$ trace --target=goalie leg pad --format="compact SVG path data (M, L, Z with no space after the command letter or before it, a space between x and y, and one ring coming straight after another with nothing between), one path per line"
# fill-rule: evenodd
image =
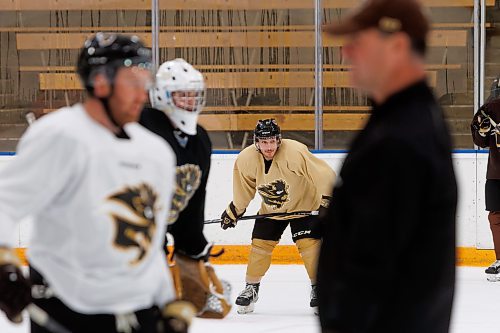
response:
M197 260L181 255L175 255L175 262L178 267L179 277L181 287L175 289L180 291L180 299L192 302L196 309L198 317L209 318L217 318L222 319L229 313L231 306L228 300L231 288L228 282L218 280L213 268L209 263L205 263L204 260Z
M180 294L180 299L182 299L193 303L198 312L202 310L206 303L206 301L209 295L209 278L202 260L195 260L182 255L175 255L174 258L179 274L180 288L176 288Z
M179 266L173 261L171 263L169 260L168 266L169 266L173 281L176 294L176 299L182 299L182 285Z
M231 309L231 305L229 301L231 292L231 285L227 281L221 280L217 276L213 267L208 263L204 264L210 280L210 286L211 292L208 298L204 308L198 316L202 318L222 319L229 313Z

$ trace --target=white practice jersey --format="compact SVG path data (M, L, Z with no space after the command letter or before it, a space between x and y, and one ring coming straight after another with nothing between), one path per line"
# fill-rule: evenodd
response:
M175 156L164 140L135 123L127 124L124 128L130 139L120 139L87 115L82 105L62 109L44 117L31 126L21 140L17 155L0 173L0 244L11 245L16 225L24 216L34 216L34 227L28 253L30 264L43 275L58 297L75 311L86 314L105 313L124 313L149 307L155 304L160 306L174 298L174 289L162 246L166 229L166 223L174 186Z

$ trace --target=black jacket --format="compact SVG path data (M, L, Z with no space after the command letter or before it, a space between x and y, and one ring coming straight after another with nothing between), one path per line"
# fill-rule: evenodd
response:
M337 332L410 333L448 333L454 291L455 269L455 215L457 199L457 188L452 164L450 139L441 111L426 83L420 82L388 98L383 105L375 106L368 124L355 140L345 161L333 193L332 204L323 222L324 236L318 267L318 288L321 327Z
M474 123L478 124L477 120L478 117L485 118L480 111L482 111L498 124L500 121L500 98L487 103L483 106L480 109L474 116L471 126L472 137L475 144L482 148L489 147L489 154L487 172L487 179L491 179L500 180L500 150L496 143L500 144L500 134L497 133L493 125L491 127L484 137L479 134L478 130L474 128Z
M169 143L175 153L177 160L177 166L182 166L188 164L198 165L202 173L201 175L200 185L184 209L180 213L175 223L169 226L169 231L172 235L174 239L176 251L181 251L186 254L194 256L201 253L207 244L207 241L203 235L206 186L210 169L212 144L205 129L198 125L196 135L186 135L188 141L185 147L182 146L174 134L174 127L164 112L151 108L147 108L141 113L140 124L162 137Z

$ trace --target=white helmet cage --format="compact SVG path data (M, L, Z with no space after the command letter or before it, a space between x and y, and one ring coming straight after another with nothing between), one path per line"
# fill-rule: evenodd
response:
M205 104L205 87L203 75L191 65L183 59L178 58L174 60L163 63L159 68L156 75L156 80L154 88L150 92L150 99L153 107L166 113L173 124L183 132L190 135L195 135L198 117Z

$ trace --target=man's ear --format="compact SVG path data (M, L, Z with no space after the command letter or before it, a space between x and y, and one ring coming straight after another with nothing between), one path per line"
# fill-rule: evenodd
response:
M403 33L395 33L392 39L391 47L393 52L397 52L397 54L404 53L407 51L411 52L411 48L412 48L411 44L411 40L408 35L407 35Z
M99 98L104 98L110 95L111 91L111 87L108 79L104 74L100 73L97 73L93 80L94 86L94 96L98 97Z

